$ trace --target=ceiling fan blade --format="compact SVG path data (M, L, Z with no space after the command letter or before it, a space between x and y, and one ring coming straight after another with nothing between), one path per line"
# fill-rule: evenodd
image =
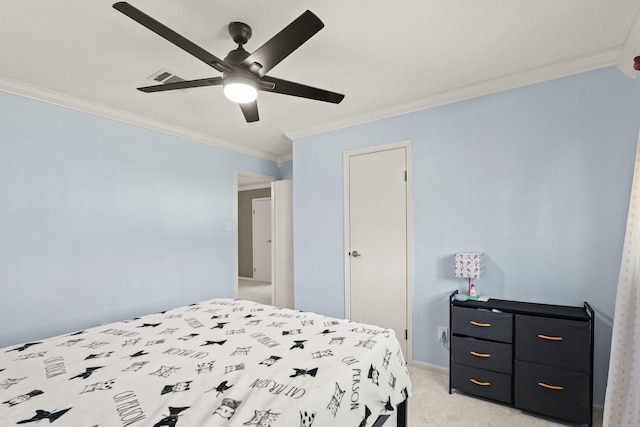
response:
M248 123L258 121L259 119L257 103L258 102L254 101L249 103L242 103L238 104L240 107L245 118Z
M197 87L211 86L222 85L224 80L220 77L214 77L210 78L182 81L157 85L136 88L139 90L146 93L150 93L157 92L192 88Z
M126 2L118 2L113 4L114 8L167 40L187 52L204 62L208 65L221 72L234 71L232 67L224 61L167 27L163 24Z
M290 24L278 33L250 55L242 62L242 66L262 77L270 70L324 27L322 21L312 12L307 10Z
M332 103L338 104L343 100L345 95L305 85L268 76L261 78L261 82L274 83L274 89L259 87L260 90L305 98Z

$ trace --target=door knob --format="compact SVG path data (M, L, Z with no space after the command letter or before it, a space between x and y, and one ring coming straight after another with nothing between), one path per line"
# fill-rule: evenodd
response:
M355 250L351 252L351 256L354 257L359 257L362 255L360 254L359 254L357 250Z

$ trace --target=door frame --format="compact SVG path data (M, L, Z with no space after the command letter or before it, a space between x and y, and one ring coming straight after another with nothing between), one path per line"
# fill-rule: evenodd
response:
M343 255L345 279L345 317L350 319L351 291L351 283L350 258L349 254L350 248L349 238L350 232L350 210L349 206L350 194L350 157L402 148L405 148L407 177L406 196L406 223L407 227L406 246L406 296L407 352L405 356L408 364L413 365L412 338L413 327L412 322L412 286L413 282L412 271L413 249L412 192L412 140L404 140L395 142L351 150L343 152L344 196L344 233L343 237L344 251Z
M227 223L227 231L233 231L234 237L234 293L234 297L238 298L238 271L239 267L238 252L238 192L244 190L263 188L270 188L272 182L280 179L274 176L245 171L239 170L234 170L234 178L233 207L234 211L232 223Z
M271 183L272 241L272 305L280 307L293 309L295 304L294 297L293 252L293 183L291 179L275 181Z

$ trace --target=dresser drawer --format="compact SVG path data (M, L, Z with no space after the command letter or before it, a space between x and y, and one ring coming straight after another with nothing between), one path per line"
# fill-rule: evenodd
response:
M490 399L501 401L507 403L511 403L511 375L457 364L453 364L454 369L451 372L451 386L456 389Z
M512 344L488 341L466 337L453 336L451 349L452 353L452 363L461 364L504 373L511 374L512 370Z
M515 323L516 343L515 351L516 359L564 368L587 373L591 371L590 358L590 324L586 322L521 315L516 315Z
M513 316L509 313L502 313L470 308L458 307L454 306L452 309L452 333L508 343L512 342L513 329L512 320Z
M585 373L519 361L515 361L514 378L514 403L517 408L550 416L564 419L571 422L587 424L591 422L589 395L589 375Z

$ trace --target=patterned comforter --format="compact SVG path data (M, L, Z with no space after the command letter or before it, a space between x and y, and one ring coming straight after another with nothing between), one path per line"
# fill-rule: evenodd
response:
M280 427L371 426L378 415L393 412L396 406L409 396L411 387L406 365L393 331L374 326L240 300L215 299L172 310L0 350L0 426L34 425L44 420L44 424L74 427L127 427L131 426L224 427L235 426Z

